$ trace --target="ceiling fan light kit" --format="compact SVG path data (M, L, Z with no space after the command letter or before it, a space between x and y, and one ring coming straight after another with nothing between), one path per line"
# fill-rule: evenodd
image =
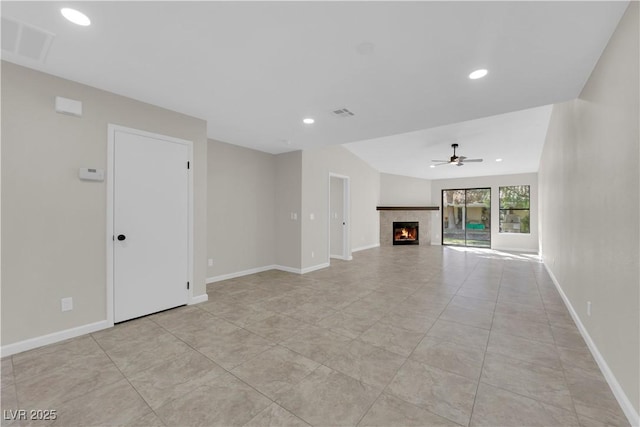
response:
M456 150L460 144L454 143L451 145L453 149L453 154L449 160L431 160L437 164L431 166L438 166L446 164L454 165L459 166L463 166L467 162L482 162L484 159L469 159L464 156L456 156Z

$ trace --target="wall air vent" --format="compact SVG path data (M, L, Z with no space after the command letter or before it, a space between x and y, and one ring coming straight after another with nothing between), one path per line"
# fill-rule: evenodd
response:
M2 48L3 56L14 57L17 59L21 58L44 63L48 52L55 35L49 32L8 17L1 17L1 28Z
M346 108L341 108L343 109L337 109L332 111L332 114L338 117L346 118L354 116L355 114Z

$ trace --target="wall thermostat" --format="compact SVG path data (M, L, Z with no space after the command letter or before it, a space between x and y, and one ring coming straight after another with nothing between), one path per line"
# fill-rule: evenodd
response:
M79 168L79 177L81 180L96 181L104 181L104 170L100 169L86 168Z

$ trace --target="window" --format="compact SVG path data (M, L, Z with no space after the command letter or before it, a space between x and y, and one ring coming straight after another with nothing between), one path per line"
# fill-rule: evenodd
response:
M526 185L515 186L499 187L499 229L500 233L530 233L530 186Z
M479 189L460 189L442 190L442 233L444 245L454 245L491 248L491 188L481 188Z

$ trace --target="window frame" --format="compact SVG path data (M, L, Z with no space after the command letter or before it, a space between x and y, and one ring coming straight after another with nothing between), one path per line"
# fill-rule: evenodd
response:
M531 186L528 184L523 184L519 185L507 185L498 187L498 234L531 234ZM512 231L503 231L503 226L502 213L509 211L524 211L529 212L527 216L529 219L528 227L528 231L525 232L520 230L516 232ZM528 208L519 208L513 207L507 208L503 208L502 188L512 188L514 187L527 187L527 202Z

